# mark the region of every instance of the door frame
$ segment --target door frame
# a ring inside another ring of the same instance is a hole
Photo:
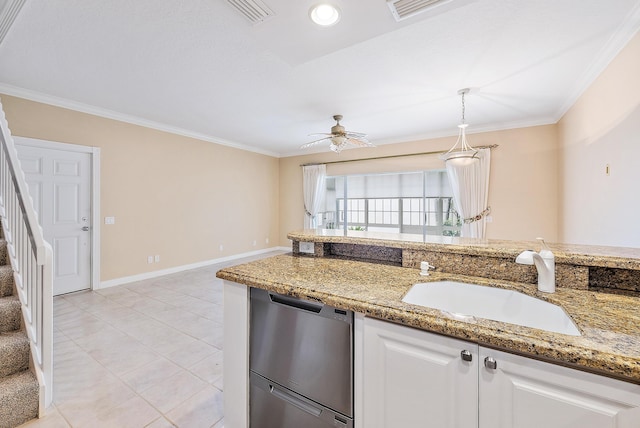
[[[91,160],[90,207],[91,227],[90,232],[91,246],[90,269],[90,279],[89,290],[96,290],[100,288],[100,197],[100,155],[101,149],[97,147],[63,143],[45,140],[23,137],[13,136],[14,142],[18,145],[80,153],[89,153]]]

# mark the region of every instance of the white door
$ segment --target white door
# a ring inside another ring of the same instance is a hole
[[[633,384],[568,368],[480,347],[480,366],[479,389],[480,393],[479,428],[640,428],[640,385]],[[485,356],[495,359],[495,369],[486,367],[483,363]]]
[[[364,340],[363,399],[364,427],[371,428],[403,427],[410,428],[430,427],[447,428],[468,428],[477,427],[478,385],[477,369],[478,345],[370,318],[364,318]]]
[[[17,151],[40,223],[43,229],[44,238],[53,246],[53,294],[58,295],[90,288],[91,284],[91,204],[91,154],[85,153],[28,146],[17,144]]]

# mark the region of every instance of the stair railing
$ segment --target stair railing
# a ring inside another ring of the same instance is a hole
[[[52,265],[53,261],[51,246],[44,239],[21,166],[18,160],[16,149],[0,101],[0,215],[5,238],[7,242],[7,253],[14,271],[15,284],[22,306],[23,317],[27,334],[31,343],[32,366],[40,384],[40,395],[39,412],[41,417],[52,401],[53,389],[53,281]]]

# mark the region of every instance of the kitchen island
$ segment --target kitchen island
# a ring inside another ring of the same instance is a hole
[[[252,287],[323,303],[360,314],[359,319],[371,318],[463,340],[470,343],[605,376],[621,380],[635,393],[640,394],[640,301],[637,296],[561,287],[554,294],[540,293],[534,284],[464,275],[437,271],[428,276],[421,276],[419,270],[392,263],[351,260],[343,255],[322,255],[286,254],[223,269],[216,274],[225,281],[225,291],[239,306],[248,305],[248,301],[242,302],[243,287]],[[413,284],[444,279],[510,289],[562,306],[581,332],[581,336],[571,336],[479,318],[461,320],[435,309],[405,303],[401,300]],[[225,355],[233,358],[230,371],[237,362],[236,373],[246,369],[238,361],[238,353],[248,353],[242,317],[248,316],[246,311],[228,313],[225,306]],[[488,248],[484,244],[479,251],[498,252],[505,257],[513,255],[502,248]],[[622,266],[635,266],[633,260],[617,256],[616,269]],[[576,256],[571,259],[573,263],[595,256]],[[380,243],[361,239],[361,244],[376,246]],[[358,324],[356,324],[356,355],[358,355]],[[608,264],[596,255],[595,263]],[[233,382],[225,377],[225,389]],[[308,238],[312,235],[295,235],[299,238]],[[225,375],[227,375],[227,361],[225,357]]]

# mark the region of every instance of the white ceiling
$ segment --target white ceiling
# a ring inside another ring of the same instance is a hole
[[[343,10],[342,20],[334,27],[318,28],[308,19],[309,8],[319,0],[263,0],[276,15],[254,26],[224,0],[79,0],[49,1],[27,0],[0,44],[0,92],[11,94],[278,156],[302,153],[298,147],[311,139],[309,133],[328,132],[334,114],[343,114],[346,130],[367,133],[374,144],[385,144],[456,133],[461,114],[458,88],[472,88],[466,99],[466,116],[470,132],[555,123],[599,73],[640,28],[640,0],[451,0],[422,14],[397,23],[384,0],[331,0]],[[0,0],[0,10],[10,3],[23,0]]]

